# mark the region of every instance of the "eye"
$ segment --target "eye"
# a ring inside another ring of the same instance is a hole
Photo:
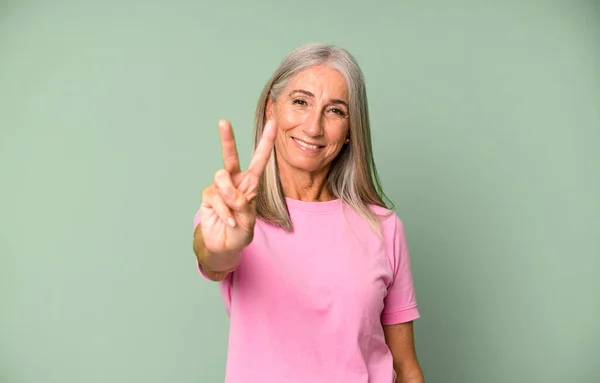
[[[307,105],[306,101],[305,101],[301,99],[295,99],[297,100],[293,100],[293,104],[300,105],[304,106]]]
[[[346,115],[344,111],[340,109],[336,108],[334,108],[330,110],[332,112],[340,116],[340,117],[344,117]]]

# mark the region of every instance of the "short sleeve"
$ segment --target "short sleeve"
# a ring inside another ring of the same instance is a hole
[[[396,216],[394,220],[392,240],[387,241],[391,257],[391,263],[393,274],[393,279],[388,287],[388,291],[384,303],[384,307],[381,318],[382,325],[389,325],[412,321],[420,317],[417,305],[415,290],[411,268],[410,257],[403,222]]]

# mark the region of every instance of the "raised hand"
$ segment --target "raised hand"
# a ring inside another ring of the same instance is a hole
[[[228,254],[240,251],[252,241],[257,213],[254,199],[257,193],[260,178],[265,168],[272,151],[276,134],[276,128],[273,121],[267,122],[260,141],[255,151],[248,169],[242,173],[233,132],[230,122],[222,119],[219,123],[219,128],[222,145],[224,168],[219,170],[215,173],[213,183],[204,189],[202,193],[201,214],[201,229],[205,249],[214,254]]]

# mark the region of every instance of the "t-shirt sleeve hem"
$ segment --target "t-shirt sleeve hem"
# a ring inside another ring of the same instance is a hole
[[[390,325],[408,322],[419,318],[420,314],[417,305],[410,307],[390,312],[386,312],[382,313],[381,317],[381,321],[383,325]]]

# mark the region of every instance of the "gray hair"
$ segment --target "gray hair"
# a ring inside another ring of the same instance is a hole
[[[383,192],[374,161],[372,148],[366,91],[363,73],[354,57],[345,49],[330,45],[314,43],[304,45],[297,48],[284,58],[263,89],[258,102],[255,119],[254,136],[254,149],[258,145],[266,122],[266,109],[268,98],[277,101],[290,79],[303,70],[313,66],[326,64],[341,73],[347,83],[349,99],[349,119],[350,141],[341,151],[333,161],[327,179],[327,188],[331,194],[350,207],[367,220],[369,224],[379,232],[379,216],[372,211],[369,204],[387,208],[383,200],[386,196]],[[293,227],[284,197],[274,149],[261,178],[256,199],[258,216],[267,222],[291,232]]]

